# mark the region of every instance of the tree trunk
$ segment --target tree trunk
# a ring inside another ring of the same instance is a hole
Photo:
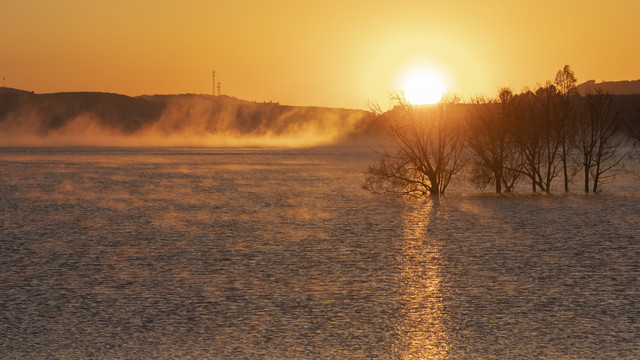
[[[436,180],[430,180],[431,186],[430,193],[428,194],[432,197],[438,197],[441,195],[441,191],[439,182]]]
[[[584,171],[585,177],[585,183],[584,188],[586,193],[589,193],[589,167],[585,164],[584,168],[585,172]]]
[[[598,162],[596,166],[596,169],[593,181],[593,188],[592,192],[595,193],[597,192],[598,185],[600,172],[600,161],[598,157]]]
[[[567,163],[566,146],[565,141],[563,141],[562,146],[562,158],[563,166],[564,178],[564,182],[565,192],[569,192],[568,179]]]

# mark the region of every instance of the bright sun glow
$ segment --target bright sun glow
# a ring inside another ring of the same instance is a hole
[[[414,105],[434,104],[440,101],[445,91],[444,85],[438,76],[431,72],[422,70],[414,72],[408,75],[404,81],[402,90],[407,101]]]

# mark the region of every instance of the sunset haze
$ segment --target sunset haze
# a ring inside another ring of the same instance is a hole
[[[331,1],[309,3],[296,1],[85,1],[3,1],[0,26],[0,76],[5,76],[5,86],[43,93],[69,91],[104,91],[129,95],[191,93],[211,94],[213,90],[211,72],[215,70],[223,94],[254,101],[273,101],[293,105],[311,105],[367,109],[371,102],[388,105],[390,94],[399,90],[404,77],[412,68],[425,67],[439,74],[447,91],[466,97],[482,94],[494,94],[500,86],[510,86],[516,91],[553,79],[556,71],[569,63],[581,83],[587,80],[634,80],[640,78],[638,35],[640,31],[640,2],[628,0],[607,1],[533,1],[529,2],[477,1],[361,1],[357,2]]]

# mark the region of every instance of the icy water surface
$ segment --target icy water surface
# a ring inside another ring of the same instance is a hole
[[[627,182],[598,195],[521,195],[505,197],[454,193],[437,202],[373,196],[360,189],[364,171],[376,155],[367,149],[268,150],[260,149],[0,149],[0,358],[285,359],[640,359],[640,195],[637,184]]]

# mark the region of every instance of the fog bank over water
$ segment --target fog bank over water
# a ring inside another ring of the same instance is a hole
[[[70,93],[36,94],[5,88],[0,94],[0,143],[4,146],[281,146],[298,147],[361,142],[375,132],[374,118],[371,113],[359,110],[313,107],[300,107],[281,105],[277,103],[257,103],[226,96],[194,95],[159,95],[132,97],[107,93]]]

